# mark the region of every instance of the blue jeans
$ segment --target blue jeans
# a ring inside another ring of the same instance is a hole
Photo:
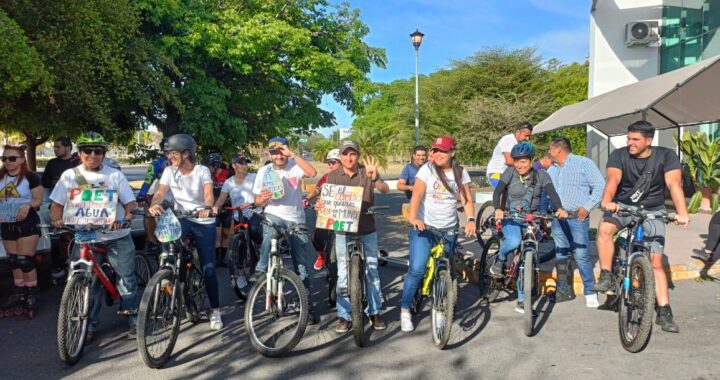
[[[368,303],[365,312],[371,316],[379,314],[382,306],[381,297],[381,283],[378,270],[378,255],[377,232],[359,236],[359,239],[363,246],[365,257],[365,276],[366,292]],[[348,295],[348,270],[347,243],[349,236],[342,234],[335,234],[335,245],[337,260],[337,277],[336,292],[337,296],[336,303],[338,317],[347,320],[351,320],[350,307]]]
[[[308,258],[317,255],[310,240],[307,228],[301,230],[306,232],[297,232],[290,236],[291,256],[294,268],[309,293],[310,293],[310,281],[308,269]],[[263,238],[259,260],[256,266],[256,271],[265,272],[267,271],[273,228],[265,224],[262,224],[263,232]],[[266,218],[270,219],[276,226],[282,229],[286,229],[297,224],[285,220],[275,215],[269,214],[265,214]]]
[[[106,242],[95,244],[94,245],[107,248],[107,253],[92,253],[99,266],[107,258],[114,270],[118,279],[116,283],[117,289],[122,299],[122,308],[131,312],[131,314],[127,319],[129,326],[134,326],[136,323],[136,314],[139,300],[137,288],[137,279],[135,273],[135,246],[129,233],[127,236]],[[89,324],[88,329],[92,331],[96,331],[99,321],[99,316],[104,296],[103,286],[99,279],[95,276],[91,285],[90,292],[90,311],[88,319]],[[74,244],[71,260],[78,260],[81,244]]]
[[[207,292],[211,308],[219,308],[219,289],[216,270],[215,252],[216,229],[214,224],[203,224],[184,219],[180,220],[182,228],[182,237],[185,238],[189,234],[193,236],[200,263],[204,276],[206,292]]]
[[[519,248],[522,241],[522,229],[526,227],[526,225],[517,222],[513,220],[505,219],[502,222],[503,241],[501,243],[498,253],[498,259],[504,261],[507,259],[507,254]],[[518,292],[517,301],[524,301],[524,292],[522,291],[521,276],[518,274],[517,285]]]
[[[589,217],[582,222],[576,219],[558,220],[554,220],[552,224],[552,233],[556,248],[556,259],[567,259],[572,253],[578,267],[583,284],[585,295],[594,294],[591,289],[595,282],[593,268],[593,264],[589,256],[588,250],[589,238]]]
[[[410,227],[409,232],[409,266],[407,274],[404,281],[401,302],[401,308],[408,309],[412,306],[413,299],[422,281],[426,271],[431,248],[437,244],[438,238],[434,233],[427,231],[420,231]],[[446,254],[454,251],[457,240],[457,235],[454,228],[446,232],[443,236]]]

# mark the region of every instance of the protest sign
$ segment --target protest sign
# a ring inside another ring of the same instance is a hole
[[[317,213],[316,228],[347,232],[357,232],[359,219],[361,211],[363,188],[358,186],[352,186],[325,184],[322,186],[320,202],[321,206]]]
[[[272,193],[272,199],[281,199],[284,195],[284,187],[282,179],[274,170],[268,168],[265,172],[262,179],[262,189],[266,189]]]
[[[179,221],[171,209],[167,209],[159,219],[155,231],[155,235],[161,243],[165,243],[174,241],[180,238],[182,234],[182,228]]]
[[[19,210],[25,204],[10,202],[0,202],[0,223],[13,223],[17,221],[17,214]]]
[[[116,210],[118,202],[118,195],[116,190],[97,188],[90,189],[70,188],[68,195],[68,200],[63,210],[63,223],[67,225],[86,225],[90,224],[99,226],[112,224],[116,218]]]

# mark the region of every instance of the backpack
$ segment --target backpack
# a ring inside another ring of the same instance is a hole
[[[520,209],[524,211],[528,212],[532,211],[533,202],[536,198],[539,199],[540,193],[540,189],[537,185],[538,179],[538,175],[537,171],[533,169],[531,173],[530,183],[526,189],[525,195],[523,197],[520,201],[521,202]],[[525,200],[529,201],[528,209],[523,208],[523,201],[527,201]],[[512,179],[517,175],[517,171],[513,169],[512,176],[509,182],[512,182]],[[514,204],[509,204],[509,209],[513,210],[517,210]]]

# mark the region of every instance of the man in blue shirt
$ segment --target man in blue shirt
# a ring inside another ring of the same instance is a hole
[[[427,161],[427,149],[423,146],[418,145],[414,148],[411,163],[407,165],[402,169],[397,185],[397,190],[404,191],[408,199],[410,199],[412,195],[412,190],[415,183],[415,177],[420,167]]]
[[[136,200],[139,205],[148,204],[152,197],[148,197],[148,192],[155,180],[159,180],[165,168],[169,163],[165,149],[166,138],[163,138],[159,145],[161,153],[159,157],[150,163],[143,183],[136,197]],[[149,215],[143,219],[146,239],[146,251],[157,251],[159,248],[159,242],[155,236],[154,233],[156,225],[156,219]]]
[[[591,289],[595,283],[593,265],[588,253],[589,235],[589,211],[599,205],[605,185],[605,181],[602,174],[592,160],[572,154],[571,145],[568,139],[564,137],[557,137],[552,140],[548,153],[554,164],[547,171],[562,202],[563,209],[577,213],[576,218],[563,220],[554,220],[552,226],[552,233],[556,246],[557,289],[555,295],[555,302],[569,301],[575,298],[573,290],[573,273],[568,268],[568,257],[572,253],[579,270],[583,284],[587,307],[595,308],[599,306],[596,292]]]

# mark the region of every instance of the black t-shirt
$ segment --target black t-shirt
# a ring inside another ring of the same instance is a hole
[[[71,159],[62,159],[57,157],[48,161],[42,175],[42,183],[43,187],[49,189],[53,189],[58,181],[63,172],[76,166],[76,163]]]
[[[664,205],[666,184],[664,174],[672,170],[679,170],[681,167],[679,159],[675,152],[670,149],[663,147],[652,147],[652,152],[650,157],[641,159],[635,158],[630,155],[627,148],[619,148],[612,152],[607,163],[608,168],[612,167],[622,170],[622,177],[617,190],[614,201],[630,205],[641,205],[647,208],[660,207]],[[630,192],[638,181],[646,167],[650,158],[655,155],[657,159],[656,164],[657,169],[651,183],[646,196],[641,199],[638,204],[633,203],[629,198]]]

